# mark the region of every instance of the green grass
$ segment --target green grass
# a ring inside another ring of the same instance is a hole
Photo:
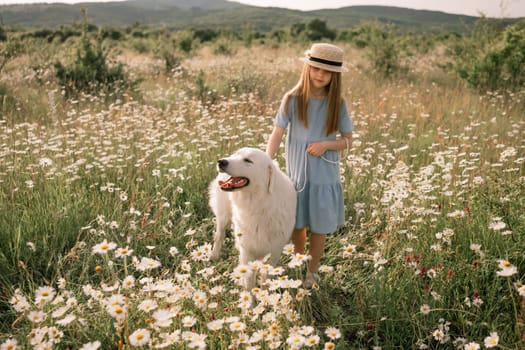
[[[464,342],[481,344],[493,331],[498,333],[500,349],[523,349],[525,301],[518,289],[525,280],[524,152],[523,92],[510,95],[478,95],[459,84],[432,84],[423,72],[420,80],[378,81],[360,68],[364,54],[347,46],[357,65],[344,77],[345,91],[356,127],[353,147],[342,162],[347,222],[329,238],[322,263],[334,269],[323,274],[321,286],[307,295],[293,284],[302,277],[303,267],[286,271],[288,282],[276,277],[267,289],[251,293],[252,307],[242,308],[240,287],[230,278],[236,266],[237,253],[230,238],[218,263],[203,260],[212,240],[213,218],[207,204],[206,188],[215,175],[215,160],[245,146],[264,148],[282,95],[300,74],[295,58],[302,48],[253,47],[256,56],[241,48],[229,56],[198,52],[182,61],[182,70],[166,75],[162,63],[135,65],[133,73],[142,78],[138,98],[128,96],[109,105],[104,97],[80,96],[76,101],[62,101],[51,77],[46,85],[31,79],[21,81],[14,79],[28,67],[22,63],[10,65],[4,74],[10,101],[18,99],[24,114],[13,105],[6,106],[0,124],[0,282],[0,344],[14,338],[22,348],[31,348],[42,331],[59,330],[56,348],[76,348],[98,339],[104,348],[133,348],[135,330],[150,331],[150,348],[168,340],[168,333],[181,349],[197,347],[200,335],[210,349],[249,348],[246,339],[266,350],[277,340],[284,349],[295,335],[320,337],[318,349],[331,341],[324,331],[335,326],[342,336],[333,340],[337,349],[418,349],[423,343],[431,349],[452,349]],[[157,309],[173,311],[169,327],[159,326],[152,311],[143,311],[139,305],[146,300],[156,301]],[[34,295],[41,286],[51,286],[56,294],[50,301],[38,303]],[[518,272],[508,277],[497,276],[499,259],[508,260]],[[106,254],[93,253],[93,248],[105,241],[117,246]],[[141,270],[140,261],[146,257],[161,263],[157,268]],[[47,316],[41,324],[29,321],[37,309]],[[207,327],[212,320],[223,320],[223,329],[214,332]],[[28,303],[27,309],[18,313],[13,295]],[[134,251],[126,259],[114,256],[120,247]],[[184,316],[193,316],[197,322],[187,328],[183,323]],[[437,329],[446,334],[441,342],[433,336]],[[115,316],[115,306],[125,310],[125,317]],[[30,107],[23,96],[37,96]],[[203,92],[214,94],[214,101],[203,98]],[[505,224],[504,229],[491,226],[497,220]],[[275,54],[284,59],[276,70]],[[135,282],[128,287],[124,282],[131,275]],[[356,245],[352,253],[345,252],[347,245]],[[481,245],[481,251],[472,250],[472,243]],[[66,314],[75,320],[63,321]],[[427,304],[429,313],[420,311]],[[232,330],[244,325],[245,331]]]

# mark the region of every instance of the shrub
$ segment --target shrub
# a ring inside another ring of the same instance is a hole
[[[7,35],[4,28],[2,27],[4,26],[0,26],[0,41],[2,41],[2,42],[7,40]]]
[[[508,27],[504,30],[500,29],[496,22],[485,19],[480,19],[473,28],[470,34],[454,48],[455,60],[455,69],[459,75],[463,79],[472,87],[481,91],[491,91],[508,89],[513,90],[521,88],[525,82],[525,21],[516,24]]]
[[[314,19],[307,24],[306,33],[309,40],[314,41],[318,41],[322,39],[326,39],[333,40],[336,38],[336,33],[332,30],[327,27],[326,22],[318,19]]]
[[[391,78],[402,69],[400,61],[400,50],[397,44],[394,30],[392,26],[387,26],[384,28],[380,23],[372,23],[363,27],[363,34],[365,42],[361,43],[362,48],[365,46],[369,48],[368,57],[373,72],[384,78]]]
[[[78,92],[97,93],[101,90],[108,90],[117,85],[125,85],[125,77],[122,63],[114,67],[109,67],[106,61],[106,54],[102,49],[100,44],[95,48],[85,36],[82,42],[82,47],[78,49],[76,60],[73,65],[66,67],[59,61],[55,62],[56,76],[60,85],[64,87],[66,92],[67,97],[74,95]]]
[[[83,92],[96,95],[111,90],[120,90],[132,84],[127,82],[122,63],[110,68],[107,62],[107,53],[102,48],[102,39],[97,38],[97,47],[92,44],[87,34],[87,26],[85,26],[82,39],[81,46],[77,51],[76,60],[71,66],[65,66],[58,60],[54,65],[56,71],[55,75],[59,83],[64,89],[67,97],[75,96],[79,92]]]
[[[21,42],[16,38],[8,38],[5,44],[0,47],[0,74],[3,69],[8,62],[16,57],[23,52],[23,48]]]

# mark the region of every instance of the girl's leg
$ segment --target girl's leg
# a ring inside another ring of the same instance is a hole
[[[323,254],[326,240],[326,235],[324,234],[311,233],[310,239],[309,252],[310,257],[311,255],[311,260],[309,261],[308,268],[305,278],[303,282],[303,287],[307,289],[314,287],[317,283],[319,278],[318,275],[319,266],[322,254]]]
[[[294,229],[292,235],[292,242],[294,245],[295,253],[304,254],[307,236],[306,233],[306,228],[303,228],[299,229]]]
[[[311,233],[310,237],[309,254],[311,256],[311,260],[309,262],[309,271],[313,273],[318,273],[319,266],[322,255],[323,254],[326,240],[326,234]]]

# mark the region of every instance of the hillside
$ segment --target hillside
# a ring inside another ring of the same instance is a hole
[[[402,29],[413,31],[463,31],[466,25],[474,22],[478,17],[449,14],[441,12],[379,6],[354,6],[337,9],[310,11],[299,11],[280,8],[267,8],[244,5],[238,3],[220,0],[129,0],[122,2],[63,4],[48,4],[4,5],[0,6],[0,18],[3,25],[14,25],[31,28],[52,27],[78,22],[81,17],[81,8],[86,8],[90,22],[97,25],[126,26],[138,23],[153,26],[162,26],[173,29],[205,28],[239,29],[248,26],[257,30],[264,31],[287,27],[295,23],[307,22],[317,18],[326,21],[331,28],[340,29],[350,28],[364,21],[376,20],[394,24]]]

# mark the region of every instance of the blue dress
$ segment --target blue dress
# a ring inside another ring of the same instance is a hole
[[[324,158],[313,156],[305,151],[309,143],[326,140],[335,140],[337,135],[336,131],[326,137],[326,122],[328,111],[328,98],[317,99],[313,98],[309,101],[307,110],[308,128],[298,119],[296,106],[297,97],[291,96],[288,105],[288,110],[284,111],[281,107],[273,123],[282,128],[288,128],[285,146],[286,172],[293,182],[297,191],[297,196],[296,228],[308,227],[314,233],[330,233],[335,231],[339,225],[344,224],[344,201],[339,169],[339,152],[331,150],[325,152]],[[353,131],[353,124],[345,103],[342,103],[339,115],[338,127],[340,133],[348,133]]]

